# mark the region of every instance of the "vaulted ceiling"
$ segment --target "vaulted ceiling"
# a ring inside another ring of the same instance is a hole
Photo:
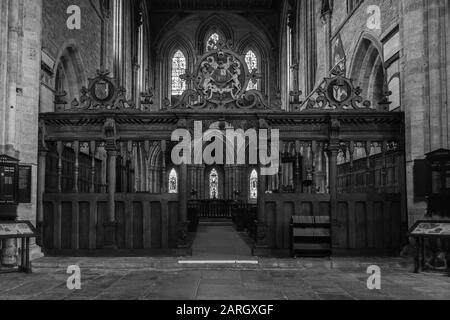
[[[150,0],[150,7],[151,11],[156,12],[179,11],[197,11],[201,10],[210,11],[244,11],[248,12],[257,11],[270,11],[277,10],[281,1],[277,0]]]

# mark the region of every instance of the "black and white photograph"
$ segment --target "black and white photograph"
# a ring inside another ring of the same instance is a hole
[[[136,301],[155,305],[162,317],[178,319],[270,319],[301,310],[308,302],[365,301],[450,301],[450,0],[0,0],[0,304],[4,301]],[[316,304],[315,312],[328,309]]]

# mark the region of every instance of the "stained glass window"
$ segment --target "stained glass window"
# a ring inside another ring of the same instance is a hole
[[[258,175],[256,170],[253,170],[250,176],[250,199],[257,199],[258,195]]]
[[[216,170],[214,169],[213,169],[210,174],[209,178],[210,186],[210,198],[213,199],[218,199],[219,195],[219,176]]]
[[[206,44],[206,51],[213,51],[218,49],[218,45],[221,39],[220,35],[217,33],[213,33],[208,39],[207,43]]]
[[[172,169],[169,175],[169,193],[178,193],[178,178],[177,173],[175,169]]]
[[[258,59],[255,53],[251,50],[249,50],[245,56],[245,60],[249,70],[251,72],[256,69],[257,71],[258,67]],[[257,82],[250,81],[247,88],[247,91],[252,90],[258,90],[258,82],[256,81]]]
[[[181,79],[180,76],[186,73],[187,64],[186,59],[183,53],[179,49],[174,55],[172,59],[172,84],[171,88],[172,96],[181,96],[186,89],[186,81]]]

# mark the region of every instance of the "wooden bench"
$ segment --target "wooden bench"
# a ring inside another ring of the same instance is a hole
[[[294,216],[291,218],[290,229],[290,237],[291,241],[290,246],[290,251],[291,257],[325,257],[331,255],[331,224],[329,216]]]

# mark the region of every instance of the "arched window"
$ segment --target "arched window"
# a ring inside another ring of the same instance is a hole
[[[210,196],[211,199],[218,199],[219,197],[219,177],[218,172],[214,169],[213,169],[210,174],[209,178]]]
[[[168,189],[170,194],[178,193],[178,178],[177,173],[175,169],[172,169],[169,175],[169,187]]]
[[[257,56],[256,55],[252,50],[250,50],[246,53],[245,57],[245,61],[250,72],[252,72],[254,70],[258,70],[259,65]],[[248,85],[247,90],[247,91],[252,90],[258,90],[258,81],[254,82],[251,80]]]
[[[180,76],[186,73],[187,64],[185,55],[179,50],[175,52],[175,53],[172,59],[172,63],[171,96],[181,96],[186,89],[186,81],[180,78]]]
[[[213,51],[218,49],[218,46],[220,42],[224,40],[222,36],[217,32],[213,32],[208,38],[206,42],[206,51]]]
[[[256,170],[254,170],[251,172],[250,179],[250,199],[252,200],[256,200],[258,196],[258,174]]]

